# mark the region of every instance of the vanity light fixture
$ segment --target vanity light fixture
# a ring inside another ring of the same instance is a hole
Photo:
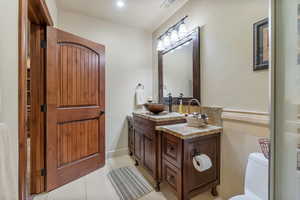
[[[185,21],[188,16],[183,17],[181,20],[171,27],[164,33],[158,38],[157,49],[157,51],[162,51],[168,49],[173,46],[177,43],[188,34],[188,32],[186,26]]]
[[[125,6],[125,2],[122,0],[118,0],[116,3],[116,5],[120,8],[124,7]]]

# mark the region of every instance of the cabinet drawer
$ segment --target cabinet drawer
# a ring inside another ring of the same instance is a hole
[[[134,116],[134,129],[144,130],[153,131],[154,131],[154,124],[149,120],[144,119],[139,117]]]
[[[182,140],[172,135],[165,133],[163,135],[162,147],[163,151],[163,158],[167,160],[178,168],[181,168],[182,158]]]
[[[178,193],[181,191],[181,174],[179,169],[174,166],[166,160],[163,160],[163,181],[166,183],[174,190]]]

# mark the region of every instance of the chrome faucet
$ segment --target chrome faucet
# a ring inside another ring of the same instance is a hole
[[[199,113],[193,113],[192,115],[195,117],[199,117],[204,120],[204,123],[207,124],[208,124],[208,116],[209,115],[200,113],[202,112],[201,105],[200,101],[197,99],[191,99],[189,102],[189,106],[188,110],[189,114],[191,114],[190,107],[191,107],[191,103],[194,101],[198,104],[199,108]]]
[[[191,99],[189,102],[188,112],[190,113],[191,102],[192,103],[194,101],[197,103],[200,109],[200,113],[201,111],[201,104],[199,100],[197,99]]]

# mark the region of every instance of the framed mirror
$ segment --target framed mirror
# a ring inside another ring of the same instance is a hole
[[[201,95],[200,66],[200,27],[198,27],[195,29],[168,49],[158,52],[158,74],[159,96],[159,102],[166,104],[168,103],[168,94],[171,93],[173,98],[173,103],[178,103],[180,98],[181,93],[183,96],[183,104],[188,104],[189,100],[194,99],[192,98],[198,99],[201,103],[200,93]]]

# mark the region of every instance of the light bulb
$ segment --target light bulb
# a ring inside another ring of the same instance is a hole
[[[164,50],[164,45],[162,40],[160,39],[159,39],[157,47],[157,51],[161,51]]]
[[[167,48],[170,46],[170,40],[168,34],[164,37],[164,47]]]
[[[178,35],[177,30],[174,29],[171,34],[171,41],[172,43],[176,43],[178,40]]]
[[[187,33],[187,29],[185,23],[182,23],[179,27],[179,36],[180,38],[184,37]]]
[[[117,3],[116,3],[119,8],[121,8],[125,6],[125,2],[122,0],[118,0]]]

